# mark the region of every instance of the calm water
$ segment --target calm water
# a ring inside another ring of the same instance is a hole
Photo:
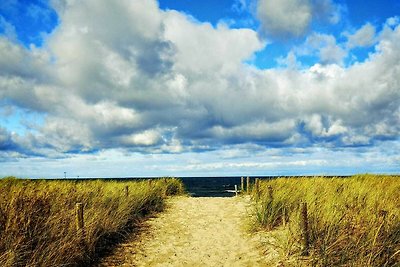
[[[234,190],[234,185],[238,185],[238,190],[240,190],[241,181],[241,177],[185,177],[179,178],[183,182],[188,193],[194,197],[232,197],[235,193],[230,192],[226,192],[226,190]],[[255,178],[251,177],[251,183],[254,183]],[[269,179],[273,177],[265,177],[261,179]],[[245,181],[246,184],[246,178]]]

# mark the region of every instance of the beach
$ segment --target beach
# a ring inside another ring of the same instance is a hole
[[[136,238],[117,247],[113,254],[102,261],[100,266],[104,267],[113,266],[274,266],[273,251],[264,254],[262,245],[257,235],[250,235],[246,230],[246,218],[249,214],[250,200],[245,197],[219,198],[213,197],[193,198],[184,196],[169,199],[167,210],[157,216],[145,222],[144,229]]]

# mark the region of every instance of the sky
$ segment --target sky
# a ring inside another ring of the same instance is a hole
[[[359,173],[400,173],[400,2],[396,0],[219,0],[119,0],[1,0],[0,5],[0,175],[39,178],[62,177],[66,171],[68,177],[109,177],[287,175],[345,175]]]

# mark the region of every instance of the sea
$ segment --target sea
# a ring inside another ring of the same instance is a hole
[[[239,191],[241,188],[241,176],[232,176],[228,177],[226,176],[224,177],[174,177],[179,179],[183,182],[186,191],[190,196],[195,197],[231,197],[235,195],[235,186],[236,184]],[[264,179],[272,179],[277,177],[275,176],[258,176],[256,177],[249,177],[252,184],[255,182],[255,178]],[[118,179],[116,180],[129,179],[158,179],[156,178],[124,178]],[[246,176],[244,180],[246,187]]]
[[[235,195],[234,190],[236,184],[239,191],[241,188],[241,177],[182,177],[178,179],[180,179],[183,183],[188,194],[194,197],[231,197]],[[254,184],[255,177],[250,177],[250,182]],[[257,177],[263,179],[270,179],[274,177]],[[244,182],[246,183],[246,178]]]

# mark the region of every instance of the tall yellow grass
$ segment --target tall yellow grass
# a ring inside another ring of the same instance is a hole
[[[165,196],[183,193],[183,184],[175,179],[157,179],[150,182],[146,181],[115,182],[101,180],[76,182],[70,181],[40,181],[13,179],[0,179],[0,266],[86,266],[93,261],[113,242],[122,238],[136,227],[138,222],[147,214],[163,210]],[[78,201],[84,204],[84,234],[77,232],[75,221],[75,205]],[[125,190],[128,185],[128,196]]]
[[[279,240],[274,244],[279,246],[286,256],[300,255],[302,250],[301,245],[302,236],[300,202],[306,202],[308,207],[308,218],[310,241],[310,256],[306,258],[309,265],[316,266],[400,266],[400,177],[376,175],[359,175],[347,178],[280,178],[261,182],[259,197],[254,190],[253,195],[255,211],[254,218],[257,225],[263,228],[279,234],[274,236]],[[282,226],[283,222],[287,222],[286,227]]]

